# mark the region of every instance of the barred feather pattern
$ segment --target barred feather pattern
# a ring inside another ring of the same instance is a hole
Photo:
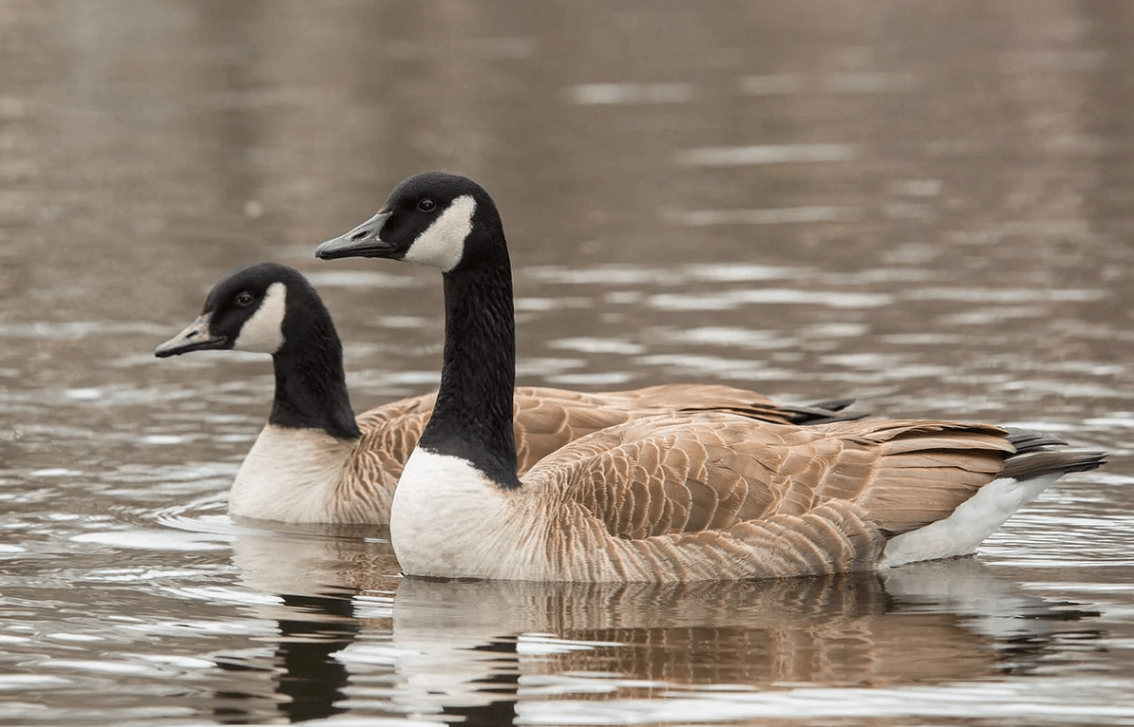
[[[350,447],[343,447],[341,441],[327,436],[325,446],[307,444],[308,449],[294,453],[295,458],[312,458],[311,447],[318,449],[317,457],[329,460],[338,458],[343,462],[338,476],[325,483],[302,483],[309,488],[325,487],[323,495],[305,500],[303,506],[289,507],[285,492],[282,499],[268,496],[266,486],[245,497],[234,491],[232,501],[239,503],[233,514],[294,522],[388,523],[393,492],[406,462],[428,421],[435,401],[435,393],[399,400],[363,413],[356,418],[363,435]],[[518,387],[515,396],[515,432],[519,473],[525,473],[542,458],[574,440],[601,429],[660,412],[697,411],[744,411],[746,416],[766,421],[784,423],[791,419],[795,410],[782,408],[755,392],[718,385],[665,385],[625,391],[588,393],[550,388]],[[246,481],[256,477],[250,461],[248,469],[239,478]],[[277,461],[286,444],[272,452]],[[306,432],[305,440],[323,435]],[[319,476],[325,476],[326,466],[319,470]],[[306,468],[311,462],[294,463]],[[279,501],[256,503],[255,499]]]
[[[532,468],[520,489],[487,494],[475,528],[459,523],[430,523],[434,542],[464,540],[441,559],[428,561],[428,548],[409,546],[411,574],[554,581],[689,581],[798,576],[860,571],[876,568],[888,539],[943,519],[1004,471],[1006,460],[1017,451],[1004,430],[991,425],[917,421],[843,422],[812,427],[763,424],[725,413],[644,417],[579,438]],[[1077,466],[1074,452],[1062,455],[1064,470]],[[421,492],[423,506],[433,494]]]

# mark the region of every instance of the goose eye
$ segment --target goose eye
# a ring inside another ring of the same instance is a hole
[[[246,307],[254,302],[254,296],[250,293],[245,291],[240,293],[236,296],[234,301],[237,306]]]
[[[426,198],[418,202],[417,208],[418,210],[424,212],[429,212],[433,211],[436,207],[436,203],[432,199]]]

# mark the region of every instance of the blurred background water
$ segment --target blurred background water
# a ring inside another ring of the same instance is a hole
[[[516,0],[240,0],[4,0],[0,9],[0,724],[248,724],[323,719],[340,724],[1134,724],[1133,458],[1134,398],[1131,261],[1134,256],[1134,6],[1121,0],[932,3],[885,0],[535,3]],[[792,403],[849,395],[878,416],[963,418],[1028,425],[1113,454],[1106,470],[1066,477],[988,541],[976,559],[916,566],[885,575],[683,588],[403,582],[383,531],[235,524],[225,514],[225,491],[268,412],[273,380],[268,359],[229,352],[156,361],[151,350],[195,317],[212,282],[234,265],[271,259],[301,268],[320,289],[340,326],[357,410],[435,386],[443,328],[435,273],[378,261],[315,262],[313,246],[369,217],[400,178],[431,167],[472,175],[493,193],[505,219],[515,269],[521,383],[597,389],[704,380],[747,386]]]

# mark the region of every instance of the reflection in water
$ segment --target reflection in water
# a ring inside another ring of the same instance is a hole
[[[798,684],[881,688],[983,679],[1031,668],[1060,650],[1059,641],[1072,631],[1076,640],[1098,635],[1067,624],[1089,616],[1067,604],[1052,604],[1019,595],[1013,585],[998,580],[973,559],[896,570],[882,579],[872,574],[761,582],[663,585],[552,584],[402,580],[394,599],[391,644],[401,656],[396,663],[400,687],[394,701],[410,714],[470,714],[480,709],[498,719],[510,709],[502,693],[519,702],[534,700],[601,701],[617,711],[620,700],[658,697],[671,691],[708,686],[746,691],[780,690]]]
[[[256,615],[276,621],[275,651],[268,663],[238,658],[219,658],[217,664],[226,670],[262,672],[272,683],[271,690],[276,696],[266,701],[293,722],[327,717],[345,711],[348,669],[335,655],[355,641],[362,629],[373,621],[357,616],[354,597],[364,589],[379,588],[395,582],[388,574],[397,572],[396,562],[386,547],[348,536],[363,529],[353,526],[290,526],[271,523],[272,530],[240,533],[233,542],[233,562],[239,569],[242,584],[259,593],[275,593],[280,598],[276,604],[255,607]],[[265,705],[264,694],[221,692],[215,695],[220,705],[213,711],[218,721],[233,724],[260,722]],[[255,525],[256,521],[242,520],[245,525]]]
[[[213,0],[5,0],[0,9],[0,527],[0,722],[137,726],[218,719],[259,723],[324,715],[507,723],[765,721],[875,724],[1132,723],[1131,474],[1134,407],[1133,247],[1134,5],[1124,0],[915,3],[898,0],[685,3],[663,0],[596,3]],[[264,418],[273,382],[269,363],[245,358],[158,365],[151,348],[225,269],[261,259],[288,262],[316,277],[345,341],[352,396],[359,410],[436,385],[441,291],[434,276],[373,264],[333,270],[310,257],[325,231],[372,211],[396,180],[429,167],[463,172],[499,191],[516,269],[517,320],[523,383],[601,388],[696,380],[755,387],[788,401],[851,396],[877,414],[1016,422],[1114,453],[1108,470],[1062,483],[1011,521],[980,553],[1003,581],[968,561],[890,574],[883,581],[668,594],[502,590],[490,585],[402,583],[386,544],[335,533],[231,525],[222,498]]]
[[[141,560],[136,566],[105,573],[101,591],[57,589],[52,607],[62,614],[133,598],[126,614],[119,605],[92,619],[77,620],[69,633],[56,634],[65,647],[125,639],[135,651],[176,640],[194,650],[178,655],[102,662],[63,656],[38,662],[36,688],[65,689],[68,681],[43,681],[60,674],[112,680],[118,671],[162,684],[162,664],[176,665],[197,688],[178,701],[181,709],[204,710],[219,722],[237,724],[279,719],[302,721],[343,713],[488,725],[519,722],[716,721],[767,716],[798,718],[797,711],[853,702],[856,714],[920,712],[905,690],[939,686],[933,713],[949,714],[949,700],[990,694],[980,686],[1027,675],[1046,675],[1105,644],[1098,611],[1031,595],[973,559],[914,565],[885,573],[742,583],[672,584],[559,584],[401,579],[387,541],[316,526],[279,526],[256,530],[253,520],[234,525],[170,508],[159,516],[176,530],[156,529],[147,538],[98,538],[119,548],[159,549],[164,538],[187,530],[213,536],[192,553],[211,558],[221,537],[232,541],[231,573],[211,587],[181,587],[183,577]],[[4,579],[4,643],[20,649],[17,627],[41,576],[31,571]],[[1077,700],[1061,694],[1065,709],[1080,709],[1097,695],[1085,691]],[[149,619],[135,607],[149,599],[165,619]],[[1042,698],[1047,679],[1028,683],[1024,696]],[[814,690],[828,690],[822,700],[800,703]],[[673,715],[659,705],[673,703]]]
[[[318,630],[312,631],[310,621],[297,619],[279,621],[281,644],[279,651],[281,672],[278,691],[283,695],[291,697],[291,702],[280,707],[294,722],[330,715],[344,710],[333,705],[344,696],[342,690],[347,682],[347,672],[341,663],[329,657],[351,643],[360,628],[354,619],[349,599],[314,598],[307,596],[284,596],[284,605],[299,610],[340,617],[344,622],[331,624],[323,622]]]
[[[349,594],[323,597],[281,594],[283,609],[295,611],[295,618],[278,620],[278,644],[269,670],[258,667],[275,680],[275,691],[281,698],[277,707],[292,723],[325,717],[345,711],[344,707],[335,705],[345,697],[343,690],[348,680],[347,669],[332,656],[351,643],[361,628],[354,618]],[[215,699],[226,706],[214,709],[215,719],[224,724],[241,724],[259,722],[260,717],[244,705],[246,700],[255,700],[255,695],[218,691]],[[240,661],[217,660],[221,669],[243,671],[252,668]]]
[[[217,692],[216,718],[232,723],[255,721],[271,705],[294,722],[359,708],[377,714],[485,725],[512,724],[524,710],[545,702],[561,705],[561,716],[576,712],[610,717],[630,702],[709,688],[719,701],[729,694],[773,694],[803,686],[884,689],[978,681],[1031,672],[1062,657],[1064,649],[1100,638],[1090,621],[1099,614],[1022,593],[972,558],[910,566],[885,573],[734,583],[676,584],[554,584],[400,578],[388,545],[308,532],[241,533],[234,541],[234,559],[245,587],[279,594],[278,602],[253,607],[258,616],[275,621],[273,656],[267,661],[231,655],[217,660],[225,669],[260,672],[264,688],[243,693]]]

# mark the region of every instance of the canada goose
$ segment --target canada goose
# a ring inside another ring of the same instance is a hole
[[[271,416],[240,468],[228,498],[231,515],[287,522],[388,523],[391,495],[402,469],[429,417],[435,396],[423,395],[389,403],[354,417],[346,388],[341,344],[329,313],[314,288],[300,273],[281,264],[261,263],[231,270],[211,289],[200,317],[174,338],[156,347],[156,356],[165,357],[206,349],[232,349],[273,354],[276,382]],[[722,386],[684,387],[664,386],[618,392],[582,393],[549,388],[517,389],[515,439],[519,445],[519,467],[524,471],[544,455],[589,432],[647,413],[696,408],[738,409],[772,421],[814,422],[846,417],[835,410],[849,402],[836,401],[814,407],[782,408],[754,392]]]
[[[318,258],[383,257],[437,267],[443,273],[446,319],[442,377],[434,413],[404,469],[391,506],[391,542],[405,574],[425,576],[577,581],[699,580],[789,576],[868,569],[969,553],[1013,512],[1064,473],[1094,469],[1103,462],[1103,452],[1063,453],[1048,449],[1054,438],[987,425],[931,421],[864,421],[805,427],[760,422],[740,415],[717,412],[664,414],[634,419],[570,442],[519,477],[510,415],[515,355],[511,273],[502,224],[494,201],[483,188],[467,178],[435,172],[408,177],[395,188],[378,214],[347,234],[319,245]]]

